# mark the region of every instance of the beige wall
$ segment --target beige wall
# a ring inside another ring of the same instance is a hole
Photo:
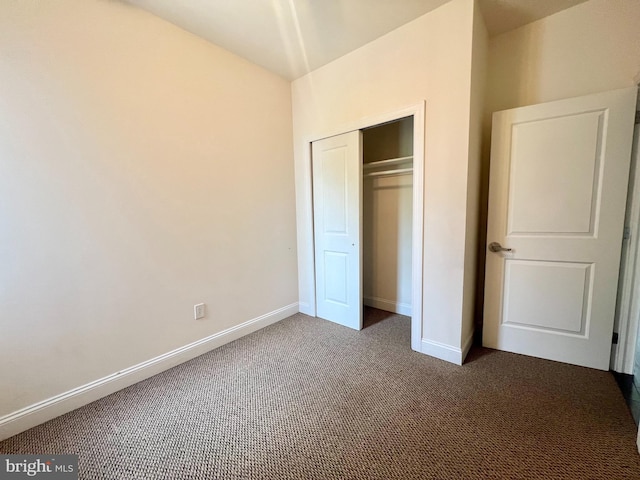
[[[488,54],[488,33],[477,3],[474,8],[472,50],[471,89],[471,94],[469,106],[470,116],[470,125],[468,161],[468,176],[466,228],[464,292],[462,333],[461,340],[464,346],[471,341],[474,330],[474,324],[478,317],[477,312],[477,285],[478,265],[484,263],[484,252],[483,243],[477,241],[480,235],[486,236],[480,204],[481,190],[482,150],[482,131],[486,90],[486,85]]]
[[[119,2],[90,0],[1,1],[0,7],[0,416],[113,373],[235,325],[297,302],[295,210],[290,83],[151,15]],[[206,320],[193,321],[193,304],[204,301],[210,310]]]
[[[423,296],[423,338],[450,351],[460,348],[467,225],[467,167],[469,156],[469,120],[473,2],[469,0],[454,0],[428,14],[293,82],[294,150],[296,166],[296,186],[301,310],[314,312],[313,251],[309,151],[309,142],[375,115],[381,115],[426,100],[424,200],[424,261],[422,267],[424,281]]]
[[[640,3],[636,0],[591,0],[531,24],[491,39],[489,57],[489,85],[487,107],[490,112],[521,106],[631,86],[640,81]]]

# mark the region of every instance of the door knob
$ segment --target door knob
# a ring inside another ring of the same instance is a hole
[[[488,246],[489,251],[494,253],[503,252],[512,252],[512,248],[503,248],[499,242],[491,242]]]

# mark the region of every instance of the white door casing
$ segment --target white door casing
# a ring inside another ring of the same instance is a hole
[[[313,142],[312,147],[313,202],[314,220],[315,264],[317,316],[354,329],[362,329],[362,271],[361,267],[362,207],[362,133],[358,130]]]
[[[634,130],[633,151],[631,160],[629,188],[626,211],[625,226],[628,236],[624,239],[622,247],[616,318],[614,328],[619,334],[619,343],[613,346],[613,353],[610,365],[611,370],[627,374],[634,374],[640,378],[640,358],[636,359],[636,342],[640,339],[637,335],[640,312],[640,297],[636,293],[640,284],[640,193],[640,129],[637,121]]]
[[[606,370],[609,366],[634,119],[636,91],[636,87],[497,112],[493,116],[487,244],[497,242],[512,251],[494,253],[487,250],[483,343],[487,347]]]

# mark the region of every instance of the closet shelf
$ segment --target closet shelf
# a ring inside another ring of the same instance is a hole
[[[413,160],[413,156],[402,157],[396,158],[364,163],[363,166],[364,169],[372,168],[403,163]]]
[[[362,176],[364,177],[372,177],[385,176],[400,175],[408,173],[413,171],[413,168],[401,168],[403,169],[398,169],[379,171],[367,173]]]

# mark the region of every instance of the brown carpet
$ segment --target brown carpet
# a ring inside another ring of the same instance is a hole
[[[610,373],[483,349],[473,350],[466,365],[459,367],[410,351],[410,319],[369,309],[369,327],[359,332],[299,314],[131,387],[0,443],[1,453],[78,453],[82,479],[593,479],[640,479],[640,457],[635,447],[636,426]]]

